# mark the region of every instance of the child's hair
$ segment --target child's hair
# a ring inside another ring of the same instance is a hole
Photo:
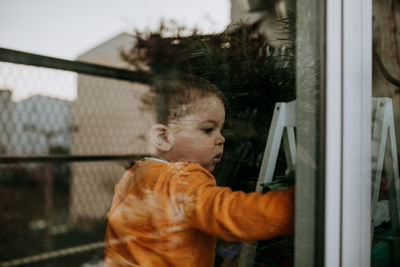
[[[163,79],[157,79],[153,84],[153,89],[156,94],[157,116],[157,123],[167,124],[172,120],[177,119],[188,114],[189,111],[184,107],[187,105],[193,103],[202,98],[213,95],[219,98],[226,107],[227,101],[223,94],[216,85],[205,79],[198,76],[185,74],[179,76],[175,76],[171,78]]]

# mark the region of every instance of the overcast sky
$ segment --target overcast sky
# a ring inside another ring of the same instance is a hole
[[[161,18],[165,20],[173,19],[188,27],[198,26],[204,33],[222,31],[230,22],[230,0],[0,0],[0,47],[9,48],[39,54],[68,59],[74,59],[82,53],[123,31],[132,33],[135,28],[143,31],[147,28],[154,29],[158,26]]]
[[[122,32],[133,33],[135,29],[142,31],[147,29],[154,30],[158,28],[161,19],[168,21],[172,19],[189,28],[197,27],[204,33],[220,32],[226,28],[230,21],[230,0],[0,0],[0,47],[60,58],[74,60],[81,54]],[[7,89],[12,91],[12,97],[16,101],[38,94],[70,100],[76,99],[76,73],[0,62],[0,89]]]

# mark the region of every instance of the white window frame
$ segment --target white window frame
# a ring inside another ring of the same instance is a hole
[[[326,51],[325,126],[326,131],[325,142],[325,246],[324,265],[328,267],[339,266],[370,266],[371,234],[371,133],[372,71],[372,0],[326,0]]]

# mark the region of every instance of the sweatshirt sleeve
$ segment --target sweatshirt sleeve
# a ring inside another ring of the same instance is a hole
[[[239,191],[232,191],[227,187],[221,187],[217,186],[214,178],[211,174],[199,167],[190,169],[185,175],[177,175],[174,187],[175,194],[186,197],[179,197],[179,203],[175,202],[175,206],[182,205],[188,222],[191,226],[205,232],[229,241],[249,241],[273,238],[278,236],[293,234],[294,192],[294,188],[286,190],[274,191],[270,191],[264,194],[254,192],[250,193],[246,193]]]

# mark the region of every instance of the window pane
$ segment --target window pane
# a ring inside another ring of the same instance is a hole
[[[39,266],[101,266],[104,262],[104,247],[111,243],[136,245],[149,240],[162,250],[169,241],[181,240],[179,234],[168,240],[160,239],[182,227],[168,220],[166,231],[153,230],[154,223],[160,217],[146,209],[161,210],[143,195],[130,204],[128,211],[149,212],[148,220],[134,229],[143,228],[140,242],[130,242],[131,234],[125,238],[105,239],[110,216],[120,195],[124,174],[135,163],[157,153],[149,148],[149,142],[155,142],[148,133],[157,124],[173,125],[176,119],[195,109],[186,102],[183,109],[169,107],[167,117],[163,112],[165,103],[156,102],[155,84],[183,72],[204,78],[217,86],[224,96],[217,94],[220,100],[207,103],[198,116],[211,113],[212,104],[221,100],[227,113],[223,120],[212,120],[211,125],[194,128],[207,137],[216,134],[225,149],[213,155],[211,167],[205,163],[179,158],[169,160],[198,163],[215,177],[219,192],[226,190],[212,205],[201,210],[205,223],[212,222],[209,229],[196,220],[196,238],[190,237],[192,244],[179,249],[191,257],[191,250],[203,245],[197,237],[207,232],[205,249],[212,252],[197,259],[205,259],[217,266],[248,266],[252,264],[274,266],[292,266],[295,261],[301,266],[320,266],[323,253],[323,229],[322,124],[320,113],[323,108],[324,75],[323,61],[324,27],[323,8],[318,1],[310,0],[296,6],[294,1],[253,1],[249,0],[144,2],[139,5],[133,1],[119,1],[112,5],[97,0],[78,4],[73,1],[60,1],[57,6],[44,1],[37,1],[34,6],[16,4],[7,0],[0,3],[0,46],[8,48],[0,50],[0,209],[4,211],[0,219],[2,227],[1,238],[7,244],[0,249],[0,265],[13,266],[28,264]],[[257,216],[265,211],[258,201],[249,204],[249,196],[225,203],[233,191],[242,191],[253,197],[281,191],[284,201],[275,201],[271,217],[278,216],[276,225],[264,226],[269,220],[256,220],[249,214],[254,207]],[[293,189],[296,193],[297,237],[293,236]],[[169,200],[159,202],[162,212],[169,211],[182,215],[180,207],[164,206]],[[33,30],[24,33],[20,21],[32,21]],[[188,149],[201,141],[185,139],[181,148]],[[122,226],[131,224],[128,217],[116,215]],[[121,257],[135,264],[139,259],[119,253]],[[22,41],[18,36],[30,36],[30,42]],[[57,58],[35,57],[28,52]],[[171,158],[160,157],[152,161],[162,162]],[[302,182],[294,190],[295,177]],[[279,229],[270,235],[265,234],[275,227]],[[64,30],[66,25],[75,25],[74,29]],[[56,58],[76,59],[75,63]],[[48,66],[52,60],[56,60],[56,66]],[[182,101],[191,100],[191,96],[184,96]],[[166,252],[161,258],[171,260]],[[264,234],[262,238],[252,233]],[[256,240],[254,244],[243,241]]]
[[[372,108],[373,112],[372,147],[372,205],[373,239],[371,257],[371,266],[396,266],[400,264],[400,259],[398,251],[400,251],[400,184],[399,171],[400,117],[400,95],[399,91],[400,81],[399,70],[400,64],[399,29],[400,25],[399,21],[400,5],[395,1],[373,1],[373,61],[374,65],[373,74],[373,94],[374,98]]]
[[[322,1],[311,1],[297,1],[296,62],[296,104],[297,146],[296,181],[296,241],[295,245],[296,251],[296,266],[322,266],[323,254],[323,191],[324,180],[322,167],[324,162],[323,139],[323,127],[324,123],[321,114],[324,108],[324,75],[325,41],[324,8]]]

